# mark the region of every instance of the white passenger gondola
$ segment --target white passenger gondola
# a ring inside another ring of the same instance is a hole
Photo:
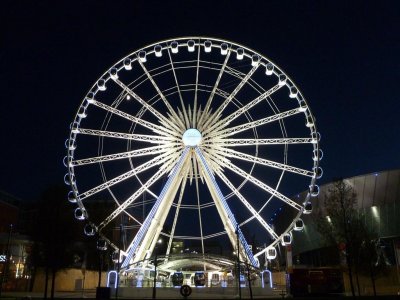
[[[131,63],[131,59],[129,58],[125,58],[123,63],[124,65],[125,70],[131,70],[132,68]]]
[[[242,60],[244,57],[244,49],[242,48],[238,48],[237,50],[237,54],[236,58],[239,60]]]
[[[105,91],[106,89],[105,81],[104,79],[100,79],[99,81],[98,79],[97,86],[100,91]]]
[[[208,40],[204,42],[204,48],[206,53],[210,53],[212,48],[212,42]]]
[[[296,220],[293,230],[294,229],[295,231],[299,231],[303,230],[304,226],[304,224],[302,220],[300,219]]]
[[[161,57],[162,55],[162,49],[161,45],[156,45],[154,48],[155,56],[157,57]]]
[[[304,214],[311,214],[312,210],[312,203],[310,202],[306,202],[304,205],[303,215]]]
[[[277,252],[275,247],[274,247],[271,246],[267,248],[267,253],[266,251],[267,259],[275,259],[277,255]]]
[[[139,55],[139,60],[143,63],[145,63],[147,61],[146,54],[147,56],[146,51],[143,51],[143,50],[139,52],[138,57]]]
[[[171,48],[171,52],[175,54],[178,53],[178,43],[176,41],[172,41],[174,42],[171,42],[170,46]]]

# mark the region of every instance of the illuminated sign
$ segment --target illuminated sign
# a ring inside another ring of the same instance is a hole
[[[0,255],[0,262],[6,262],[6,255]]]

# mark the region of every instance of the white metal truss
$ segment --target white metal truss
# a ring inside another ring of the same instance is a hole
[[[153,131],[158,134],[163,135],[169,135],[167,134],[173,135],[176,133],[164,127],[157,125],[154,124],[143,119],[136,117],[117,109],[95,100],[94,99],[91,103],[94,105],[99,107],[109,112],[119,116],[128,120],[136,123]]]
[[[166,161],[171,161],[171,156],[173,155],[173,151],[170,151],[158,156],[143,164],[138,166],[138,167],[126,172],[95,187],[89,190],[79,194],[79,200],[83,200],[95,194],[121,182],[153,167],[168,162]]]
[[[99,229],[103,228],[116,217],[122,212],[132,203],[144,192],[155,182],[159,179],[165,174],[169,171],[170,164],[166,164],[158,170],[149,180],[145,183],[131,196],[125,201],[115,210],[99,225]],[[170,162],[174,160],[173,158]]]
[[[222,66],[220,70],[216,81],[205,106],[204,111],[199,120],[199,128],[202,132],[204,131],[203,122],[202,122],[205,116],[209,116],[209,113],[212,101],[213,101],[215,94],[225,70],[225,68],[230,57],[231,53],[232,52],[228,50],[226,57]]]
[[[296,108],[288,111],[276,114],[275,115],[258,120],[250,122],[245,124],[239,125],[218,131],[213,132],[208,135],[211,137],[218,136],[222,138],[223,137],[231,136],[240,132],[260,126],[292,116],[301,112],[300,109]]]
[[[238,117],[265,99],[270,96],[282,87],[283,86],[278,84],[273,87],[259,96],[254,99],[233,113],[212,125],[204,131],[204,135],[205,134],[215,128],[219,128],[222,124],[225,127]]]
[[[176,143],[170,143],[160,146],[156,146],[145,148],[119,153],[112,154],[95,157],[93,157],[72,161],[72,166],[79,166],[89,164],[104,162],[108,161],[112,161],[120,159],[138,157],[142,156],[158,154],[166,152],[164,147],[170,147],[172,148],[178,144]]]
[[[182,129],[186,128],[185,127],[183,123],[180,119],[176,113],[173,109],[169,102],[161,91],[153,78],[150,74],[147,69],[141,61],[142,60],[138,60],[142,68],[152,84],[161,98],[163,102],[167,108],[169,113],[173,116],[174,119],[181,128]]]
[[[232,149],[225,148],[225,149],[221,148],[221,150],[216,150],[221,152],[227,157],[238,158],[236,159],[244,160],[250,162],[252,162],[266,166],[282,170],[287,171],[301,175],[312,177],[314,176],[314,172],[306,170],[296,167],[269,160],[254,156],[243,153]]]
[[[151,105],[149,104],[139,96],[131,89],[125,85],[119,80],[117,79],[113,79],[121,88],[136,100],[145,108],[158,118],[162,124],[170,130],[180,130],[183,128],[180,128],[172,122],[165,117]],[[164,95],[163,97],[162,95],[162,99],[165,99]],[[157,91],[159,91],[158,87],[157,86]]]
[[[232,92],[224,101],[212,115],[205,123],[204,127],[207,128],[210,123],[219,119],[219,117],[223,111],[234,98],[254,73],[257,69],[259,65],[256,65],[250,70],[242,80],[236,87]]]
[[[198,97],[198,84],[199,76],[200,52],[200,47],[198,47],[197,54],[196,76],[195,89],[194,95],[193,110],[192,127],[192,128],[196,128],[197,124],[197,111],[198,107],[197,103]]]
[[[298,210],[302,210],[302,206],[298,204],[294,201],[279,192],[261,181],[228,161],[229,162],[225,162],[226,167],[244,178],[247,179],[254,184],[264,190],[270,194],[283,201],[294,208]]]
[[[79,128],[78,127],[77,132],[79,133],[87,135],[91,135],[101,137],[107,137],[123,139],[135,141],[146,142],[156,144],[166,144],[170,142],[171,141],[177,140],[175,137],[165,136],[148,135],[136,134],[123,133],[119,132],[114,132],[98,130]]]
[[[315,140],[311,138],[285,138],[263,139],[221,139],[215,138],[214,137],[213,142],[217,144],[221,144],[226,147],[248,146],[259,145],[275,145],[296,144],[309,144],[314,143]]]
[[[184,120],[184,128],[189,128],[190,126],[189,118],[188,117],[184,102],[182,96],[182,95],[175,70],[173,60],[172,61],[170,50],[168,49],[169,60],[171,65],[171,68],[175,82],[179,97],[181,106],[183,113],[183,117],[184,118],[180,117],[181,120]],[[179,110],[178,108],[178,112],[179,114]]]
[[[173,223],[171,230],[171,232],[168,243],[165,258],[165,262],[167,262],[170,253],[173,240],[173,239],[175,235],[175,230],[177,222],[184,193],[185,188],[186,186],[187,180],[182,180],[181,183],[181,187],[179,195],[178,203],[177,204],[175,213]],[[184,169],[186,169],[183,178],[186,178],[189,168],[187,165]]]
[[[260,215],[253,207],[242,195],[231,182],[222,172],[217,172],[218,175],[223,181],[235,194],[239,199],[245,206],[254,216],[267,231],[271,236],[274,239],[278,239],[278,235],[275,232]]]

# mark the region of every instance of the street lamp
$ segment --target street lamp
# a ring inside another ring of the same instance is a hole
[[[155,257],[154,262],[154,276],[153,289],[153,293],[152,298],[155,299],[156,299],[156,288],[157,270],[157,255],[158,245],[162,244],[163,240],[160,238],[157,242],[155,247],[154,250]]]
[[[118,299],[118,292],[120,281],[120,277],[119,279],[120,274],[121,258],[121,248],[123,245],[122,240],[123,228],[123,224],[121,223],[119,227],[120,231],[120,245],[118,248],[118,253],[117,270],[117,279],[116,277],[117,282],[115,296],[116,299]]]
[[[240,255],[239,232],[239,224],[237,224],[235,234],[236,232],[237,238],[237,261],[238,281],[238,285],[239,299],[241,299],[241,297],[240,274],[241,269],[240,264]]]

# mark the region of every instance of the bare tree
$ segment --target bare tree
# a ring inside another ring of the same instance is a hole
[[[354,254],[355,244],[357,237],[357,229],[352,226],[357,223],[358,216],[356,208],[356,203],[357,197],[352,187],[344,182],[342,179],[333,184],[333,187],[329,189],[324,199],[324,208],[320,210],[316,221],[317,229],[329,244],[337,245],[339,247],[340,244],[345,244],[345,253],[352,296],[355,297],[355,292],[353,278],[353,267],[355,255]]]
[[[362,241],[360,246],[359,257],[359,267],[362,272],[369,275],[370,277],[374,295],[376,297],[377,294],[376,289],[376,279],[379,274],[384,273],[387,265],[382,248],[380,244],[380,241],[377,235],[374,231],[370,230],[364,225],[360,227],[359,235]]]
[[[76,239],[82,232],[81,225],[75,221],[68,202],[65,199],[66,189],[61,186],[51,186],[45,190],[40,200],[37,204],[38,214],[37,219],[30,230],[30,234],[33,238],[35,242],[33,256],[35,267],[45,267],[45,285],[44,298],[47,298],[48,280],[50,276],[51,279],[51,291],[50,298],[54,298],[56,274],[61,270],[71,265],[73,256],[71,251],[71,247]]]

